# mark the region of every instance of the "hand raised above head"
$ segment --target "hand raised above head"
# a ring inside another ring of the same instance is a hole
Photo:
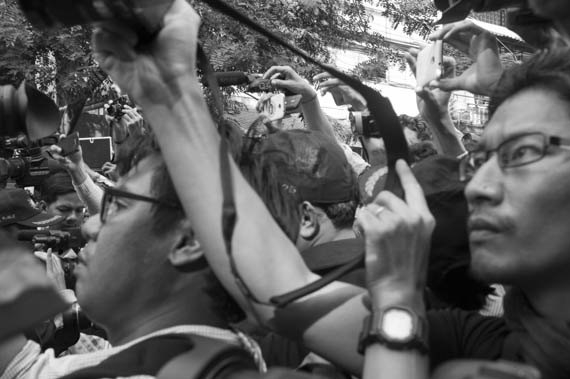
[[[359,214],[358,226],[364,231],[366,251],[366,268],[368,284],[373,303],[381,301],[374,296],[375,290],[382,290],[387,287],[391,289],[401,289],[407,291],[422,291],[426,281],[428,259],[431,237],[435,224],[434,218],[429,210],[422,190],[410,169],[403,160],[397,162],[396,168],[405,193],[405,201],[387,191],[381,192],[374,201],[363,209]]]
[[[137,35],[125,26],[116,22],[106,22],[98,24],[93,34],[93,45],[94,55],[103,70],[107,72],[120,87],[130,95],[132,99],[141,104],[148,100],[160,103],[172,101],[173,89],[168,87],[178,78],[188,76],[195,76],[197,43],[200,18],[193,8],[184,0],[175,0],[164,18],[164,26],[153,40],[144,46],[138,46],[139,41]]]
[[[303,96],[303,102],[308,101],[316,96],[316,92],[309,82],[303,78],[289,66],[272,66],[263,76],[264,78],[271,79],[271,83],[275,88],[287,90],[295,94],[299,94]]]
[[[441,29],[430,36],[430,40],[442,39],[467,55],[474,61],[471,67],[457,77],[443,79],[431,82],[430,85],[447,91],[456,90],[465,90],[473,93],[487,96],[491,95],[499,80],[504,70],[500,61],[496,39],[493,35],[475,24],[470,19],[459,22],[446,25]]]

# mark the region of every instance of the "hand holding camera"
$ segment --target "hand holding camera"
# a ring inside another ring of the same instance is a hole
[[[350,105],[355,111],[363,111],[367,108],[366,100],[357,92],[349,86],[345,84],[337,78],[333,77],[327,72],[322,72],[313,77],[314,81],[318,82],[318,88],[321,92],[321,95],[325,95],[328,91],[333,95],[336,105]]]
[[[441,79],[432,82],[428,84],[446,91],[459,90],[464,90],[481,95],[490,96],[498,82],[503,72],[503,68],[500,59],[496,39],[493,35],[476,25],[470,19],[451,24],[444,25],[441,29],[430,36],[430,40],[437,40],[441,39],[450,44],[468,56],[474,61],[473,65],[458,77]]]
[[[302,103],[308,102],[314,99],[317,95],[317,93],[310,83],[297,74],[290,66],[272,66],[263,76],[263,78],[269,78],[271,85],[275,88],[291,92],[292,93],[302,95]]]
[[[138,35],[130,28],[120,21],[111,21],[98,24],[93,35],[93,43],[94,55],[101,68],[106,71],[121,88],[138,104],[173,104],[181,95],[183,88],[176,89],[172,84],[183,78],[195,78],[196,56],[196,50],[200,17],[190,5],[184,0],[175,0],[164,17],[164,23],[165,27],[160,30],[152,42],[145,44],[144,50],[139,48],[140,41]]]
[[[428,123],[437,122],[448,116],[448,108],[451,92],[439,88],[421,87],[417,86],[416,91],[418,108],[421,115]],[[443,59],[443,72],[441,79],[454,78],[456,70],[456,63],[454,58],[446,56]],[[412,72],[416,75],[418,63],[417,58],[419,50],[412,47],[404,56]]]

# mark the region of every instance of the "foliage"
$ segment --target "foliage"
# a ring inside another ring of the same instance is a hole
[[[376,3],[384,8],[383,15],[389,17],[392,21],[392,25],[395,29],[399,26],[403,26],[404,32],[410,35],[416,33],[425,38],[434,31],[434,22],[437,16],[437,10],[432,0],[381,0]]]
[[[17,85],[24,79],[35,83],[39,89],[52,94],[57,93],[58,105],[65,105],[85,96],[92,97],[90,103],[98,101],[108,93],[109,82],[105,81],[106,75],[99,70],[90,51],[90,27],[75,26],[70,28],[47,31],[33,28],[18,9],[17,0],[0,0],[0,83]],[[262,2],[251,0],[228,0],[228,3],[240,9],[259,23],[274,31],[297,46],[324,61],[330,61],[328,47],[343,48],[354,42],[367,46],[380,46],[384,43],[381,36],[369,31],[369,19],[364,6],[365,0],[269,0]],[[188,0],[202,16],[201,40],[216,70],[229,71],[263,72],[273,64],[290,64],[303,75],[310,76],[317,70],[289,52],[196,0]]]
[[[39,89],[49,94],[57,93],[58,104],[66,104],[73,101],[79,97],[90,96],[94,88],[98,87],[106,77],[95,65],[90,50],[90,29],[78,26],[54,31],[39,30],[32,27],[19,10],[16,0],[2,0],[0,4],[0,83],[16,85],[25,79],[36,84]]]

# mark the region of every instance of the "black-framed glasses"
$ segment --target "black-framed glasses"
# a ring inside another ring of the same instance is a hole
[[[550,146],[555,146],[570,150],[570,140],[556,136],[547,135],[539,132],[533,132],[515,136],[506,140],[494,149],[484,150],[476,150],[469,152],[461,159],[459,169],[461,181],[467,181],[471,179],[479,168],[490,159],[493,153],[496,153],[499,166],[502,169],[522,166],[536,162],[542,159],[546,154]]]
[[[107,187],[104,189],[104,193],[101,205],[100,214],[100,219],[102,224],[104,224],[108,218],[109,214],[113,214],[117,209],[117,202],[114,200],[117,198],[125,198],[140,201],[142,201],[170,208],[177,209],[180,207],[178,205],[171,202],[161,200],[154,198],[132,193],[124,191],[111,187]]]

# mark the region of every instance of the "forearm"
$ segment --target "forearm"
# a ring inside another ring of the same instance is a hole
[[[103,197],[103,190],[98,186],[95,183],[88,174],[84,167],[81,164],[77,169],[69,171],[72,178],[73,185],[80,199],[87,208],[90,215],[98,214],[100,211],[101,202]]]
[[[427,121],[429,127],[432,132],[435,144],[437,149],[440,154],[455,157],[459,156],[466,151],[460,138],[460,134],[455,127],[449,115],[446,115],[436,120],[431,120]]]
[[[381,379],[385,378],[394,379],[427,379],[429,376],[429,360],[426,354],[414,349],[410,350],[399,350],[391,349],[380,343],[372,343],[365,349],[365,359],[362,379]],[[383,288],[380,285],[379,290],[371,293],[373,308],[384,309],[391,307],[405,307],[411,310],[425,320],[426,314],[422,291],[418,290],[414,288],[408,291],[399,286],[394,287],[389,285]],[[427,333],[424,329],[424,338],[427,338]],[[423,328],[427,327],[427,322],[421,327]]]
[[[334,132],[331,124],[329,120],[321,108],[316,92],[313,97],[302,105],[303,116],[304,116],[307,128],[313,131],[318,131],[328,135],[334,138]]]

